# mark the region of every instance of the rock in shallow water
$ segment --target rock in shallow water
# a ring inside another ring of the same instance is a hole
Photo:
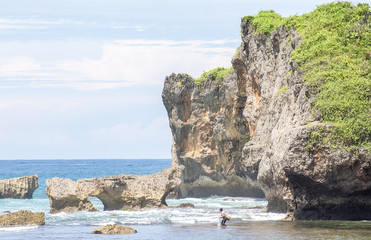
[[[39,176],[36,175],[32,176],[26,176],[15,178],[0,180],[0,199],[8,198],[21,199],[31,199],[34,191],[38,188],[38,177]]]
[[[182,203],[178,206],[176,207],[179,208],[194,208],[195,207],[194,204],[190,203]]]
[[[129,234],[136,233],[138,232],[134,229],[120,225],[116,224],[110,224],[97,229],[96,229],[91,233],[96,234],[105,234],[109,235],[116,234]]]
[[[90,201],[88,193],[82,190],[77,183],[69,179],[54,178],[46,180],[47,187],[46,192],[49,197],[50,203],[50,213],[57,213],[62,211],[66,212],[87,211],[89,212],[98,211],[93,205]]]
[[[104,210],[130,210],[135,209],[166,206],[166,197],[172,191],[181,183],[181,176],[182,166],[176,166],[151,175],[122,175],[100,178],[80,179],[75,182],[69,179],[53,178],[46,181],[47,186],[46,193],[48,194],[52,213],[63,211],[65,212],[88,211],[97,211],[89,200],[89,196],[96,197],[101,200],[104,206]]]
[[[2,215],[0,215],[0,226],[17,226],[38,225],[44,225],[45,223],[45,213],[43,212],[38,212],[34,213],[30,211],[24,210],[20,210],[22,211],[19,211]]]

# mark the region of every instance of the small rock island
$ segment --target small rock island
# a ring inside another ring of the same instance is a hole
[[[39,187],[38,182],[38,177],[39,176],[36,175],[32,176],[26,176],[15,178],[0,180],[0,199],[8,198],[19,199],[31,199],[35,190]]]

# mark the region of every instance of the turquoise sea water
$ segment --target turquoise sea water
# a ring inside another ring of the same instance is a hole
[[[193,198],[174,200],[167,200],[168,205],[173,206],[188,202],[193,203],[196,208],[180,209],[176,208],[162,209],[148,209],[136,211],[103,211],[103,204],[96,198],[90,198],[94,205],[102,211],[91,213],[86,212],[49,214],[49,201],[45,192],[45,180],[54,177],[68,178],[75,180],[82,178],[101,177],[122,174],[151,174],[171,166],[171,159],[155,160],[151,159],[135,160],[22,160],[0,161],[0,179],[3,179],[38,174],[40,187],[34,192],[33,200],[0,199],[0,215],[6,211],[28,210],[35,211],[42,211],[46,213],[46,226],[14,227],[6,227],[0,228],[0,239],[131,239],[268,239],[371,239],[371,222],[364,221],[356,222],[324,221],[298,222],[290,223],[276,221],[286,216],[282,214],[267,213],[264,208],[268,202],[264,199],[220,196],[199,199]],[[129,226],[137,230],[138,234],[110,236],[95,235],[91,234],[94,229],[104,225],[115,223]],[[227,227],[222,229],[219,225],[218,210],[221,206],[232,218]],[[110,216],[113,212],[118,216]]]

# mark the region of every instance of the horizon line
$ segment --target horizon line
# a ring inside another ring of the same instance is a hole
[[[95,158],[60,158],[40,159],[34,158],[36,159],[0,159],[0,161],[30,161],[35,160],[46,161],[50,160],[52,161],[57,160],[55,161],[62,160],[68,161],[77,160],[172,160],[172,158]]]

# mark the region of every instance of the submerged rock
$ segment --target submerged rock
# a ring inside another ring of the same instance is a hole
[[[137,231],[135,229],[128,227],[116,224],[110,224],[96,229],[91,233],[96,234],[106,234],[110,235],[115,234],[128,234],[137,233]]]
[[[38,225],[44,225],[45,223],[45,213],[43,212],[38,212],[34,213],[30,211],[22,210],[20,211],[19,211],[2,215],[0,215],[0,226],[17,226]]]
[[[194,204],[190,203],[181,203],[181,204],[176,207],[179,208],[194,208],[195,207]]]
[[[63,211],[67,212],[82,211],[96,211],[88,197],[91,196],[96,197],[101,200],[104,206],[104,210],[118,210],[135,209],[166,206],[166,196],[177,187],[181,182],[181,175],[182,167],[175,167],[166,169],[158,173],[147,175],[120,175],[102,178],[80,179],[75,182],[69,179],[52,178],[46,181],[47,187],[46,192],[50,199],[51,212],[56,212]]]
[[[0,180],[0,199],[8,198],[21,199],[31,199],[34,191],[38,188],[38,177],[39,176],[36,175],[32,176],[26,176],[15,178]]]

